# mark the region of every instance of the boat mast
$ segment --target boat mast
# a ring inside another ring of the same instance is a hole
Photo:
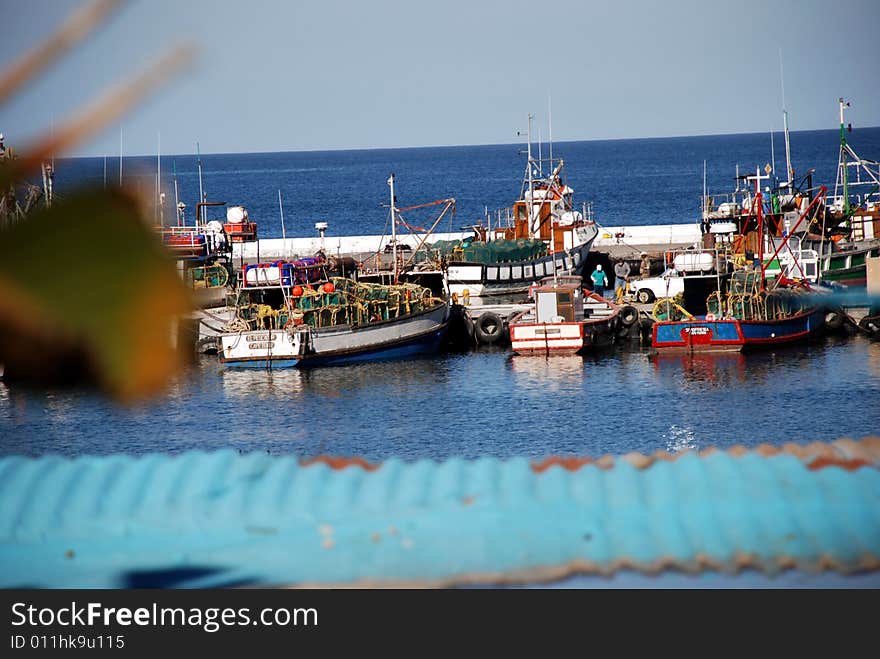
[[[765,286],[764,263],[763,255],[764,253],[764,229],[762,209],[762,200],[760,188],[761,174],[759,166],[756,170],[756,187],[755,206],[757,215],[758,231],[758,244],[760,271],[761,278],[760,285],[760,290],[764,292]]]
[[[528,229],[530,238],[534,238],[533,232],[534,216],[535,212],[534,207],[534,190],[532,172],[531,132],[531,123],[534,116],[530,112],[528,115],[527,138],[528,142],[527,149],[527,168],[529,195],[529,224]]]
[[[177,175],[176,168],[176,160],[172,160],[173,176],[174,187],[175,197],[175,213],[177,216],[177,223],[179,227],[181,223],[180,221],[181,215],[179,205],[179,192]]]
[[[703,192],[702,215],[703,219],[707,218],[708,212],[708,205],[707,182],[707,162],[704,158],[703,169]]]
[[[844,102],[844,98],[840,97],[839,102],[840,130],[840,146],[839,169],[839,176],[842,177],[843,193],[843,207],[844,217],[846,218],[847,226],[849,226],[850,206],[848,192],[847,153],[847,147],[845,134],[844,115],[844,109],[851,106],[849,102]]]
[[[785,100],[784,89],[784,80],[781,47],[779,51],[780,61],[780,71],[782,95],[783,117],[785,145],[787,185],[790,194],[792,190],[794,174],[791,163],[790,146],[790,139],[788,123],[788,118]]]
[[[548,93],[548,118],[549,140],[549,152],[550,168],[553,169],[553,149],[552,126],[552,98]]]
[[[200,202],[204,203],[206,200],[203,189],[202,172],[202,166],[200,154],[200,145],[197,140],[197,160],[199,180],[199,190]],[[204,224],[205,207],[203,205],[199,214],[200,216],[196,218],[196,225],[198,226],[200,222]]]
[[[393,277],[393,283],[397,284],[397,279],[398,275],[397,270],[397,252],[396,229],[396,223],[397,221],[395,203],[394,184],[395,177],[393,173],[391,173],[387,181],[390,188],[390,206],[391,218],[392,240]]]
[[[282,194],[280,188],[278,191],[279,206],[282,235],[283,252],[286,252],[286,236],[284,218],[283,211]]]

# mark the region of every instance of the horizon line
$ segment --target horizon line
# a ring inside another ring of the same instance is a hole
[[[201,151],[201,156],[210,155],[237,155],[283,153],[318,153],[342,151],[389,151],[427,149],[473,147],[511,146],[524,143],[517,141],[510,142],[418,145],[399,146],[345,147],[336,147],[287,149],[272,151]],[[783,129],[775,130],[769,131],[752,131],[746,132],[683,134],[660,136],[626,137],[608,138],[589,138],[557,140],[552,144],[559,144],[589,142],[608,142],[711,137],[719,137],[761,135],[784,133]],[[80,155],[58,156],[61,159],[111,158],[118,159],[120,154],[109,154],[95,155]],[[838,131],[839,128],[810,129],[790,130],[789,133],[807,133],[827,131]],[[155,157],[156,153],[123,154],[123,158],[132,158]],[[161,154],[161,158],[171,158],[179,156],[195,156],[195,152],[187,153]],[[863,126],[854,130],[868,130],[880,128],[880,126]],[[543,140],[542,144],[550,141]]]

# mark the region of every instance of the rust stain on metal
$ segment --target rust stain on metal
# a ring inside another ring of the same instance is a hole
[[[539,462],[533,462],[531,465],[532,472],[541,473],[553,466],[559,466],[569,471],[576,471],[585,465],[593,463],[592,458],[576,457],[571,457],[551,456]]]
[[[350,467],[356,466],[368,471],[374,471],[378,469],[379,465],[371,463],[364,459],[359,457],[335,457],[327,455],[321,455],[311,458],[304,458],[299,461],[301,466],[306,467],[318,464],[324,464],[335,470],[341,470]]]
[[[837,466],[849,471],[853,471],[864,466],[872,466],[871,462],[860,459],[845,459],[823,456],[818,457],[808,464],[808,469],[815,471],[830,466]]]

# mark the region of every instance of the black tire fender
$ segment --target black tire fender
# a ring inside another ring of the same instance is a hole
[[[831,330],[837,330],[841,328],[844,322],[844,315],[840,310],[830,309],[825,313],[825,326]]]
[[[639,310],[635,307],[631,305],[624,305],[620,312],[620,319],[623,326],[629,328],[639,320]]]
[[[488,311],[479,315],[474,324],[474,332],[477,339],[481,344],[493,344],[500,340],[504,333],[504,324],[501,318],[496,314]]]

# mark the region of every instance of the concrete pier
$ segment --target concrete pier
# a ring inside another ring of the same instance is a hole
[[[390,237],[381,235],[360,236],[332,236],[304,238],[270,238],[251,243],[234,243],[233,255],[236,260],[242,259],[246,261],[296,258],[314,254],[322,248],[327,256],[361,256],[382,252],[390,242]],[[686,247],[701,240],[701,232],[697,223],[643,226],[600,227],[599,233],[593,244],[593,250],[606,253],[611,257],[638,258],[641,251],[645,251],[654,256],[658,256],[665,250]],[[425,242],[431,244],[439,240],[460,240],[473,235],[470,231],[432,234]],[[424,237],[419,235],[398,236],[398,242],[415,249]]]

